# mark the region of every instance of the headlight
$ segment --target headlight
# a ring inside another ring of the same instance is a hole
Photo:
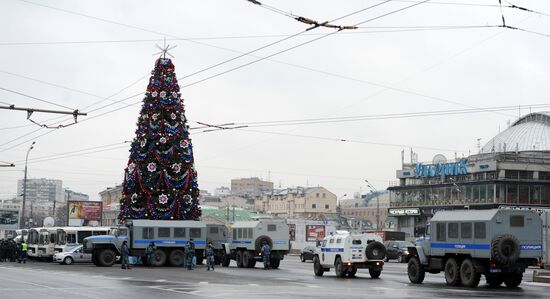
[[[408,250],[404,250],[403,253],[403,254],[408,255],[409,254]]]

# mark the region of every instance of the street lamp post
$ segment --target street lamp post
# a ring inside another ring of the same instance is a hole
[[[376,194],[376,230],[379,230],[380,228],[380,211],[379,200],[379,196]],[[366,179],[365,178],[365,183],[366,181],[368,187],[372,190],[370,191],[374,193],[377,193],[377,191],[375,187]]]
[[[23,197],[21,214],[20,219],[20,228],[23,229],[24,227],[24,220],[25,220],[24,216],[25,212],[26,196],[26,192],[27,174],[27,167],[28,157],[30,152],[34,147],[35,141],[33,141],[27,152],[25,162],[24,176],[23,187]]]

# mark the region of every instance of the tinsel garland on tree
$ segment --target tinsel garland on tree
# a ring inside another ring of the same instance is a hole
[[[125,173],[119,218],[123,222],[128,219],[192,220],[197,220],[201,216],[201,212],[198,201],[199,191],[197,181],[197,173],[194,166],[193,150],[183,104],[172,61],[166,58],[159,58],[156,63],[149,82],[137,124],[136,135],[131,144],[130,156]]]

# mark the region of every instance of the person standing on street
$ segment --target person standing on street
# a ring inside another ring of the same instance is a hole
[[[153,267],[153,263],[154,257],[156,251],[156,247],[154,243],[155,242],[150,242],[146,250],[147,259],[147,263],[149,267]]]
[[[268,241],[264,241],[261,250],[262,255],[263,259],[264,266],[264,270],[268,270],[270,266],[270,258],[271,248],[267,242]]]
[[[130,269],[129,264],[129,249],[127,243],[127,241],[123,241],[123,242],[120,249],[121,255],[121,269]]]
[[[187,255],[187,269],[189,270],[193,270],[193,259],[195,252],[195,247],[194,240],[191,238],[189,241],[189,243],[187,249],[188,250]]]
[[[27,256],[27,243],[24,241],[22,241],[21,246],[21,252],[19,262],[20,264],[22,260],[24,264],[25,262],[26,264]]]
[[[207,271],[210,271],[210,269],[214,270],[214,248],[212,244],[212,242],[209,242],[206,247],[205,252],[207,263]]]

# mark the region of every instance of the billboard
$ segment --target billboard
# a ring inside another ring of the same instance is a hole
[[[67,204],[67,208],[68,226],[92,226],[101,224],[102,208],[102,202],[98,201],[68,201]]]
[[[20,215],[18,210],[8,209],[0,209],[0,229],[5,230],[14,230],[19,229],[19,215]]]
[[[323,225],[306,225],[306,241],[309,242],[323,239],[325,236],[325,226]]]

